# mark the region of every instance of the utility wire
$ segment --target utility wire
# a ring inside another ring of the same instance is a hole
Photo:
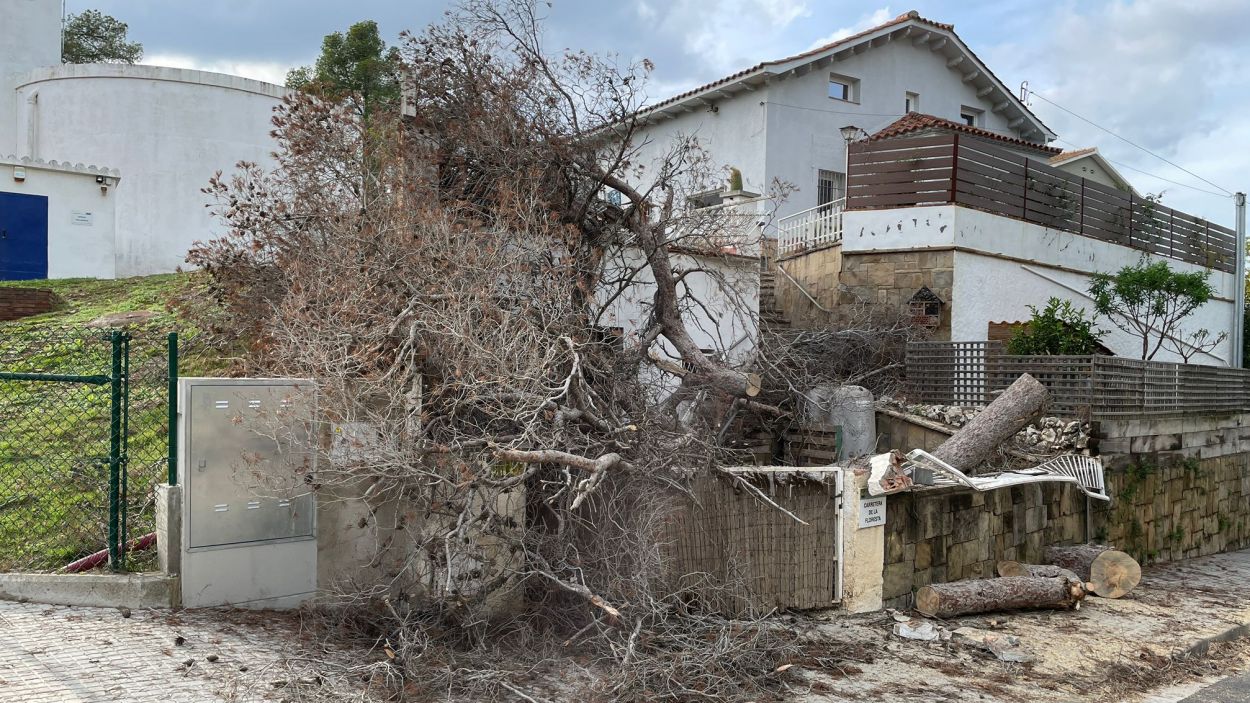
[[[1100,155],[1109,162],[1118,166],[1164,182],[1179,186],[1202,193],[1222,198],[1231,197],[1221,193],[1201,188],[1167,178],[1138,168],[1117,160],[1109,158],[1101,154]],[[1054,140],[1076,148],[1080,148],[1078,144],[1062,139]]]
[[[1074,112],[1030,89],[1025,88],[1025,95],[1037,97],[1049,104],[1105,132],[1146,153],[1151,155],[1207,184],[1212,186],[1231,197],[1233,193],[1219,185],[1198,175],[1174,162],[1152,151],[1081,115]]]

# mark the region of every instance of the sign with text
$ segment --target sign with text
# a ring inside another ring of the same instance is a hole
[[[886,496],[860,498],[859,521],[859,527],[862,528],[883,526],[886,521]]]
[[[93,226],[94,220],[94,216],[93,212],[87,211],[78,211],[76,210],[71,212],[71,224],[77,226]]]

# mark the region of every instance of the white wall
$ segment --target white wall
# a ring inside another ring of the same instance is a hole
[[[0,155],[20,152],[19,145],[20,136],[16,127],[19,104],[13,91],[23,76],[38,67],[60,65],[62,0],[0,0]]]
[[[744,190],[766,195],[769,183],[766,179],[764,155],[766,120],[766,109],[762,103],[769,89],[763,88],[757,91],[741,93],[731,99],[719,102],[715,113],[703,107],[643,128],[633,144],[639,149],[635,162],[644,168],[644,175],[636,182],[645,188],[652,183],[664,159],[678,139],[693,136],[710,155],[712,169],[725,169],[725,173],[715,175],[720,181],[708,187],[724,186],[728,178],[727,168],[738,168],[742,174]]]
[[[122,171],[127,181],[117,194],[117,237],[115,275],[119,277],[168,272],[185,265],[185,254],[195,241],[211,239],[222,230],[205,206],[209,199],[200,191],[217,170],[229,173],[241,159],[271,165],[274,145],[270,136],[272,110],[286,92],[283,88],[253,80],[213,73],[147,66],[93,65],[58,66],[33,71],[16,90],[22,114],[17,130],[25,137],[19,152],[40,158],[104,164]]]
[[[68,278],[79,277],[114,278],[115,211],[118,187],[113,185],[104,192],[96,181],[98,176],[105,176],[116,182],[116,172],[99,169],[36,163],[28,160],[0,158],[0,191],[48,197],[48,278]],[[19,181],[14,178],[14,167],[25,171],[25,181]]]
[[[766,194],[776,178],[797,188],[777,209],[777,218],[817,206],[817,170],[845,171],[846,154],[840,127],[853,125],[874,133],[903,115],[905,93],[919,93],[919,111],[959,122],[963,105],[983,110],[981,127],[1018,137],[1008,126],[1008,117],[993,112],[993,103],[1003,99],[999,91],[978,98],[976,82],[963,83],[962,76],[969,62],[953,68],[947,66],[948,56],[902,38],[846,57],[797,77],[771,77],[769,83],[716,100],[717,113],[703,106],[642,128],[641,135],[652,142],[642,148],[638,161],[645,165],[655,162],[677,136],[697,136],[715,167],[732,166],[742,170],[746,190]],[[831,72],[859,79],[858,102],[846,102],[828,97],[828,82]]]
[[[714,273],[694,273],[684,279],[689,291],[702,305],[687,305],[683,310],[683,318],[692,337],[700,347],[723,353],[731,364],[744,368],[753,362],[758,339],[759,266],[757,258],[734,256],[699,256],[672,254],[674,265],[682,270],[700,268]],[[610,305],[600,324],[605,327],[622,327],[628,339],[644,331],[654,300],[654,278],[644,264],[642,250],[630,248],[613,258],[606,267],[609,279],[626,268],[641,268],[635,279],[635,283]],[[679,359],[672,347],[662,340],[652,349],[660,358]],[[687,292],[684,287],[679,287],[679,295]]]
[[[951,306],[951,341],[985,340],[989,321],[1023,321],[1029,318],[1028,304],[1041,306],[1052,296],[1063,298],[1092,311],[1092,304],[1085,292],[1089,282],[1088,273],[1113,271],[1140,261],[1142,251],[963,207],[946,205],[889,210],[853,211],[844,214],[843,255],[881,250],[956,248]],[[1182,324],[1183,333],[1205,327],[1213,334],[1231,331],[1235,275],[1213,270],[1209,279],[1217,295]],[[1118,355],[1140,358],[1140,342],[1115,329],[1107,320],[1101,326],[1112,331],[1103,342]],[[1225,364],[1231,349],[1227,340],[1209,354],[1192,358],[1191,363]],[[1189,272],[1206,270],[1201,266],[1164,258],[1173,270]],[[1161,351],[1154,359],[1162,361],[1181,361],[1177,356]]]
[[[992,112],[992,97],[978,98],[973,83],[962,83],[962,71],[946,67],[947,56],[901,38],[832,63],[825,69],[814,69],[803,76],[771,83],[767,96],[768,110],[766,182],[776,178],[800,188],[778,209],[778,217],[817,206],[817,170],[845,171],[845,145],[839,129],[852,124],[872,133],[903,116],[905,93],[919,93],[919,111],[959,122],[962,105],[984,110],[982,127],[1014,136],[1009,129],[1006,118]],[[854,103],[828,98],[828,83],[831,72],[859,80],[859,101]]]

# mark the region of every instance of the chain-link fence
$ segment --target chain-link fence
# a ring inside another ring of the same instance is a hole
[[[154,566],[155,487],[170,477],[171,375],[176,383],[176,339],[160,331],[130,333],[96,328],[14,333],[0,339],[0,571],[84,570],[109,562],[117,569],[148,570]]]
[[[107,547],[109,535],[111,458],[115,458],[112,368],[121,344],[109,330],[60,330],[47,332],[11,334],[0,341],[0,570],[53,570]]]

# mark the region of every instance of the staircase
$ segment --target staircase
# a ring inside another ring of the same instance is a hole
[[[760,278],[759,307],[759,323],[761,330],[767,330],[775,332],[791,328],[791,323],[779,306],[776,296],[776,272],[772,269],[761,271]]]

